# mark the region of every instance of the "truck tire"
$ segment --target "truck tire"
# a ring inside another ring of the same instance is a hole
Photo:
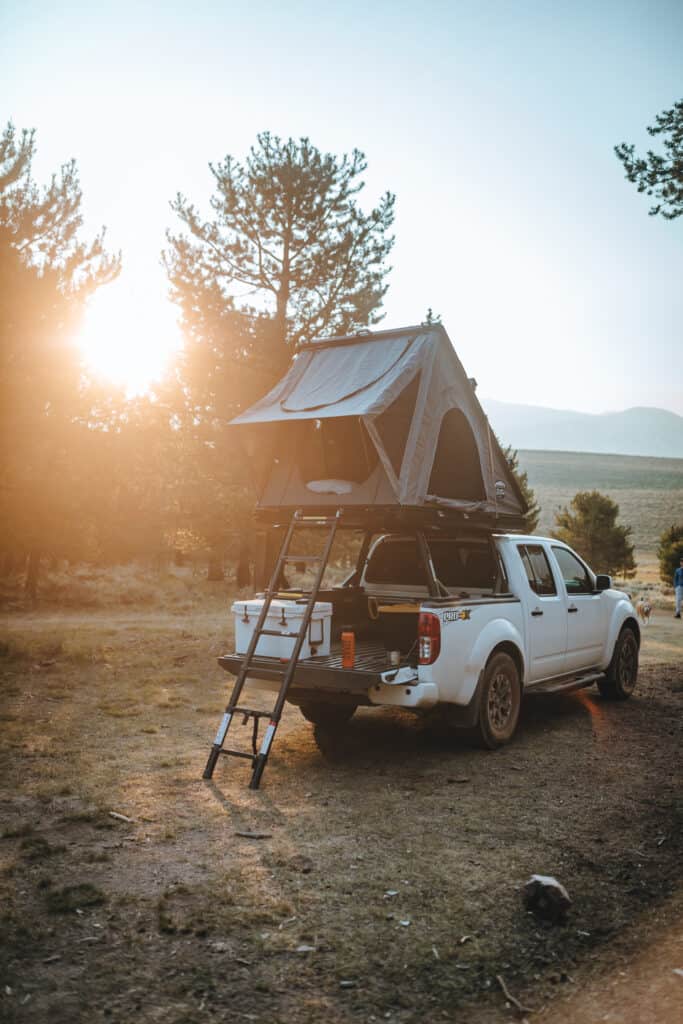
[[[621,631],[616,641],[611,661],[604,678],[598,681],[598,688],[601,695],[604,699],[624,700],[631,696],[637,683],[639,647],[636,635],[632,628],[625,626]]]
[[[513,657],[501,651],[491,657],[484,671],[480,686],[478,722],[475,727],[475,738],[478,746],[493,750],[508,742],[514,735],[518,722],[521,703],[521,685],[519,671]]]
[[[357,705],[352,703],[338,704],[309,701],[299,704],[300,711],[307,720],[313,724],[327,730],[331,730],[342,727],[348,723],[356,710]]]

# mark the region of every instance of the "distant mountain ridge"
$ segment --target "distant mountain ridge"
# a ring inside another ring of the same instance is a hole
[[[598,454],[613,454],[671,458],[683,458],[683,416],[658,408],[636,407],[615,413],[593,414],[502,402],[489,399],[480,399],[493,429],[504,446],[509,445],[517,449],[583,452]]]

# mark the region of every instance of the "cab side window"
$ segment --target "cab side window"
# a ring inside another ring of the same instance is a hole
[[[553,546],[553,552],[558,563],[568,595],[582,594],[592,594],[594,590],[593,580],[586,566],[571,552],[564,548]]]
[[[540,545],[519,545],[518,550],[527,575],[529,585],[533,592],[540,596],[555,596],[557,591],[551,568],[544,548]]]

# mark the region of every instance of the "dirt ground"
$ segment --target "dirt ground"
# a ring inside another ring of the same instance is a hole
[[[270,1022],[500,1022],[525,1017],[505,997],[499,977],[533,1021],[661,1021],[646,984],[650,1016],[619,1017],[648,950],[662,974],[663,1000],[683,999],[683,951],[677,926],[683,901],[683,795],[680,764],[683,721],[682,626],[661,610],[645,632],[641,681],[634,698],[623,704],[606,703],[592,690],[568,696],[526,700],[518,737],[496,754],[472,749],[423,720],[393,711],[361,710],[343,740],[319,750],[310,727],[295,708],[287,709],[259,792],[248,791],[248,764],[222,759],[211,784],[200,777],[225,701],[226,680],[214,660],[230,643],[224,603],[174,609],[11,614],[0,639],[1,708],[0,826],[0,1019],[15,1022]],[[549,926],[523,911],[520,888],[532,872],[554,874],[574,899],[566,924]]]

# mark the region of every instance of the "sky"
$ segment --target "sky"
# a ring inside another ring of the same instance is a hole
[[[180,191],[206,211],[213,181],[207,165],[230,154],[242,160],[259,131],[310,139],[319,149],[340,154],[359,147],[369,160],[361,202],[369,209],[387,189],[397,194],[396,237],[382,327],[420,323],[429,307],[439,314],[469,375],[478,378],[480,395],[497,400],[595,412],[654,405],[682,414],[683,222],[648,216],[648,200],[627,182],[612,147],[622,141],[657,147],[645,130],[658,113],[683,97],[683,4],[680,0],[564,2],[560,0],[452,0],[448,2],[244,2],[84,3],[5,0],[0,6],[0,120],[37,129],[36,179],[44,182],[60,163],[75,156],[82,181],[87,233],[107,225],[109,246],[124,252],[121,278],[94,297],[85,338],[101,366],[127,367],[129,384],[141,386],[180,338],[160,257],[166,229],[178,227],[168,202]]]

